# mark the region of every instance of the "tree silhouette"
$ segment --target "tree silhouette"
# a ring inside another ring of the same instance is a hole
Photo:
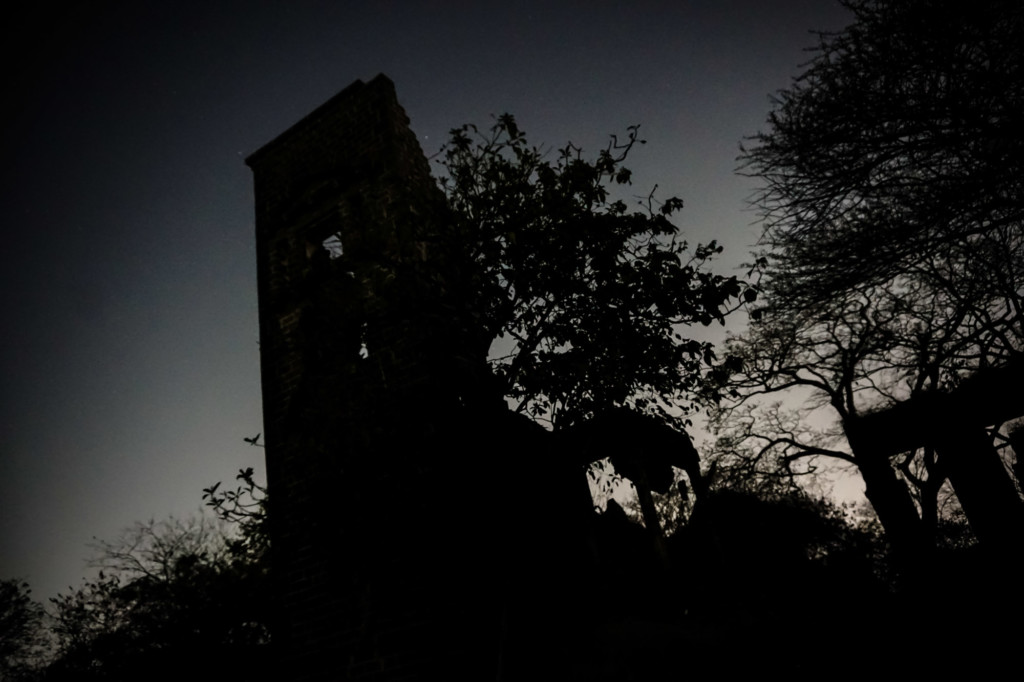
[[[156,676],[214,678],[237,674],[261,680],[266,673],[269,611],[267,565],[253,564],[245,554],[238,555],[221,529],[209,519],[197,518],[192,520],[138,523],[113,542],[98,542],[94,566],[100,568],[97,578],[55,599],[52,631],[58,644],[55,658],[46,670],[45,680],[105,680],[138,679]]]
[[[935,506],[937,491],[951,471],[960,490],[969,491],[978,519],[993,518],[978,485],[985,479],[1004,510],[1021,506],[996,467],[981,475],[979,462],[994,458],[991,441],[1007,414],[993,405],[1017,403],[1009,393],[987,397],[987,415],[946,414],[932,398],[953,393],[979,369],[1013,366],[1023,349],[1024,201],[1020,183],[1024,149],[1015,131],[1024,96],[1024,13],[1018,4],[996,1],[965,6],[943,1],[851,0],[855,23],[837,34],[825,34],[805,73],[776,98],[766,130],[753,138],[743,155],[744,171],[762,180],[758,203],[766,219],[759,261],[764,303],[752,312],[752,330],[733,346],[734,389],[740,402],[759,394],[802,388],[812,392],[812,406],[828,406],[840,423],[811,440],[796,438],[792,429],[762,428],[749,412],[729,433],[734,442],[763,436],[755,453],[775,452],[783,466],[824,454],[856,465],[864,478],[868,494],[893,544],[912,556],[928,534],[889,457],[922,449],[918,460],[930,476],[911,475],[906,453],[895,464],[917,488],[922,505]],[[874,412],[900,405],[890,419],[864,419]],[[919,426],[925,419],[911,414],[932,414],[931,433]],[[930,509],[924,513],[934,531],[936,518]],[[899,424],[903,414],[915,425]]]
[[[44,613],[42,605],[31,598],[31,591],[27,583],[12,579],[2,579],[0,583],[0,680],[31,680],[43,662],[47,649],[47,639],[44,628]]]
[[[623,140],[616,137],[591,161],[571,142],[552,156],[529,144],[511,115],[503,115],[486,134],[469,125],[454,130],[441,155],[441,185],[447,199],[447,254],[458,266],[475,356],[496,349],[490,363],[502,395],[513,401],[516,410],[563,428],[603,410],[628,404],[639,411],[665,416],[669,410],[687,409],[704,385],[702,368],[715,357],[711,342],[686,337],[687,327],[723,321],[743,295],[753,299],[754,292],[736,278],[708,273],[706,265],[722,249],[715,242],[690,249],[670,219],[683,205],[677,197],[657,203],[652,192],[633,210],[615,192],[629,185],[631,173],[623,164],[636,145],[643,144],[634,125]]]
[[[832,298],[873,285],[902,282],[941,290],[968,314],[962,324],[982,353],[1008,352],[1015,342],[1013,311],[1019,309],[1021,247],[1020,231],[1024,208],[1020,182],[1024,168],[1024,147],[1017,132],[1024,96],[1024,12],[1018,3],[990,0],[969,6],[947,1],[853,0],[847,3],[856,21],[837,35],[823,35],[815,56],[791,88],[777,95],[766,131],[755,136],[743,154],[744,169],[764,183],[758,201],[766,219],[762,241],[770,252],[771,286],[796,309],[827,304]],[[1012,333],[1008,340],[988,339],[982,330],[994,325]]]

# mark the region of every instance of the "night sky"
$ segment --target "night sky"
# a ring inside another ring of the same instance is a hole
[[[745,259],[757,235],[756,215],[745,207],[755,181],[734,175],[740,140],[763,127],[771,93],[787,86],[816,40],[810,29],[840,29],[848,12],[831,0],[716,0],[614,3],[590,2],[105,2],[73,10],[41,10],[2,29],[8,78],[2,135],[0,286],[4,322],[0,348],[0,578],[26,577],[42,600],[81,581],[92,537],[111,538],[134,521],[195,513],[201,506],[201,489],[250,465],[263,475],[262,452],[241,440],[261,431],[256,276],[251,173],[242,160],[349,83],[387,73],[427,154],[436,152],[450,129],[468,121],[487,126],[492,115],[511,111],[532,141],[558,147],[570,140],[594,152],[634,123],[649,142],[631,157],[636,194],[679,195],[687,205],[677,221],[692,243],[716,238],[728,248],[718,267],[727,274]]]

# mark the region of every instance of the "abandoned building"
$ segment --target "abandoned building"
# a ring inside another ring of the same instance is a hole
[[[590,501],[583,476],[572,480],[582,488],[574,506],[564,502],[564,482],[557,471],[531,477],[523,453],[537,454],[545,445],[526,442],[539,434],[519,423],[507,429],[500,410],[486,411],[472,393],[473,364],[487,358],[462,358],[440,284],[444,263],[433,261],[422,234],[441,198],[390,81],[382,75],[369,82],[354,83],[247,159],[255,182],[262,379],[268,482],[273,496],[272,531],[278,614],[274,638],[286,679],[418,679],[443,670],[445,678],[520,677],[540,660],[557,661],[549,645],[568,641],[557,632],[582,617],[573,601],[582,593],[565,587],[586,571],[575,563],[584,537],[573,531]]]
[[[547,678],[596,680],[618,675],[645,649],[657,649],[674,662],[675,650],[663,641],[679,634],[663,622],[673,599],[664,589],[663,557],[641,527],[624,519],[595,516],[584,465],[628,437],[582,428],[571,448],[525,417],[514,415],[488,384],[487,344],[466,337],[449,265],[430,234],[445,204],[389,79],[381,75],[368,82],[356,81],[247,159],[255,184],[262,385],[277,619],[273,634],[282,680],[527,679]],[[665,427],[652,435],[661,450],[681,450],[690,477],[699,476],[698,458],[686,435]],[[620,623],[661,610],[640,636]],[[604,419],[607,429],[632,430],[636,415]]]
[[[773,574],[765,558],[789,568],[806,559],[805,548],[774,541],[770,533],[789,522],[772,522],[761,506],[735,522],[741,552],[722,553],[720,530],[704,546],[710,561],[699,562],[701,536],[692,534],[680,561],[671,560],[657,533],[612,514],[596,515],[585,475],[588,462],[631,449],[642,468],[655,466],[638,441],[682,458],[657,464],[662,487],[672,482],[670,465],[686,470],[692,486],[701,486],[698,456],[684,433],[647,429],[631,415],[602,415],[603,430],[582,423],[570,442],[509,411],[488,382],[487,346],[468,334],[458,293],[458,270],[433,236],[444,220],[445,203],[390,80],[381,74],[369,82],[356,81],[248,158],[255,184],[261,366],[276,611],[273,633],[278,680],[531,679],[676,679],[689,669],[752,673],[799,628],[806,638],[826,635],[796,607],[779,607],[775,591],[788,580],[802,590],[808,575],[781,569]],[[921,439],[921,419],[891,412],[846,425],[854,441],[884,436],[892,445]],[[967,486],[1004,476],[989,458],[965,461],[957,481],[984,514],[986,498]],[[989,533],[1017,536],[1020,520],[1019,501],[987,516]],[[763,628],[747,640],[736,634],[748,631],[750,589],[764,596]],[[864,622],[897,633],[895,623],[869,608],[866,593],[856,596]],[[980,400],[969,391],[989,386],[977,380],[948,400],[958,413]],[[744,572],[753,561],[765,586],[750,588]],[[1019,366],[998,381],[1018,387]],[[810,671],[817,660],[808,652],[803,661]],[[851,633],[860,632],[857,618],[847,621]],[[962,431],[977,432],[981,417]],[[739,641],[745,655],[732,655]],[[760,517],[754,530],[746,519]]]

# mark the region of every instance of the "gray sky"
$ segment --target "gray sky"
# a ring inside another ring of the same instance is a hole
[[[709,0],[662,2],[248,2],[95,3],[104,9],[42,10],[3,29],[7,63],[14,72],[2,135],[0,290],[5,318],[0,350],[0,577],[26,577],[42,599],[81,581],[92,537],[111,538],[134,521],[188,514],[201,507],[201,489],[250,465],[262,473],[262,451],[241,441],[261,430],[252,180],[243,159],[355,79],[389,75],[427,154],[437,151],[449,129],[469,121],[487,126],[493,113],[512,112],[533,142],[559,146],[570,140],[594,152],[635,122],[648,142],[631,159],[637,195],[658,182],[662,196],[679,195],[687,205],[677,221],[692,242],[716,238],[727,246],[724,271],[744,260],[757,232],[753,214],[744,210],[753,182],[734,175],[739,141],[762,127],[772,93],[787,86],[815,40],[809,30],[842,28],[847,12],[831,0]]]

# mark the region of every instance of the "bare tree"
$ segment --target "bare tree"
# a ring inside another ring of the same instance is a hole
[[[767,130],[755,136],[743,153],[744,171],[763,181],[758,201],[765,220],[759,269],[766,304],[755,311],[750,333],[733,342],[735,406],[765,394],[802,390],[810,394],[810,409],[830,408],[832,428],[808,440],[797,439],[777,420],[749,430],[745,444],[763,436],[754,452],[775,453],[782,466],[821,455],[855,464],[865,481],[866,491],[892,543],[910,557],[919,553],[935,524],[939,490],[949,476],[973,524],[1008,538],[999,519],[1019,516],[1020,501],[1007,484],[992,447],[997,427],[1020,402],[1011,394],[990,396],[970,410],[965,399],[953,400],[989,368],[1015,367],[1024,348],[1024,194],[1021,190],[1024,149],[1015,131],[1024,98],[1024,12],[1019,4],[997,0],[969,6],[945,1],[849,0],[855,22],[837,34],[824,34],[803,75],[775,99]]]

